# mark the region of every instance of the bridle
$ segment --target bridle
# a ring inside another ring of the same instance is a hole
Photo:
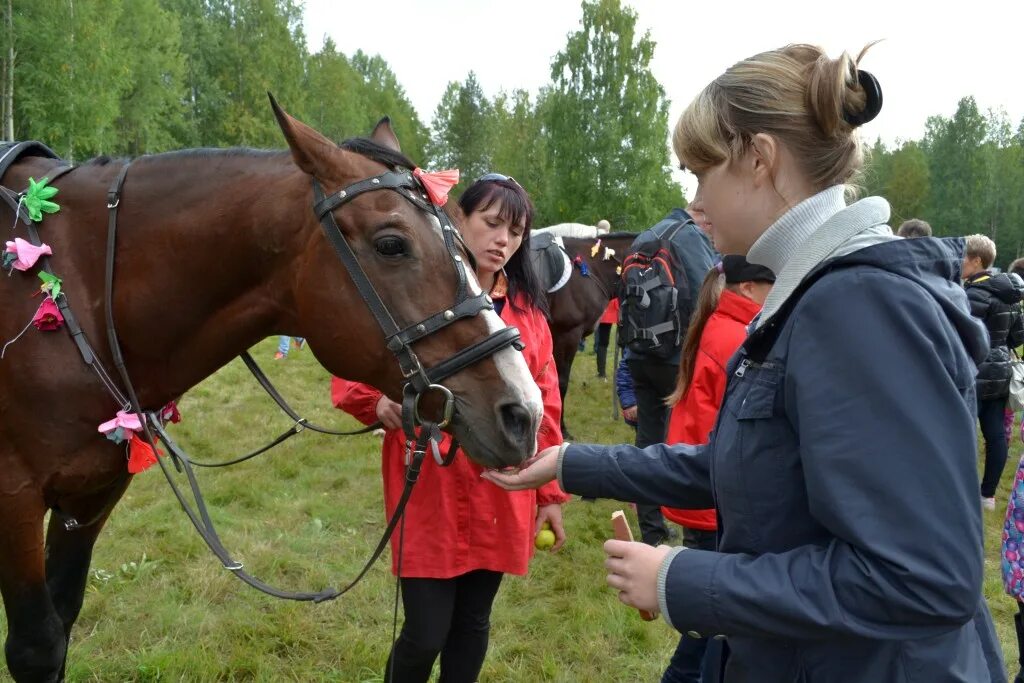
[[[195,512],[174,482],[164,458],[156,458],[178,500],[203,540],[228,570],[253,587],[279,598],[320,602],[337,598],[355,586],[380,556],[401,519],[429,446],[439,465],[450,464],[456,452],[454,441],[447,457],[442,458],[438,450],[441,429],[449,425],[454,415],[454,395],[438,382],[506,348],[523,349],[518,328],[504,327],[430,368],[424,368],[411,346],[457,321],[494,308],[488,293],[468,294],[469,277],[461,250],[471,258],[445,211],[426,201],[428,195],[420,181],[405,169],[395,169],[353,183],[326,196],[320,182],[312,177],[313,209],[327,237],[384,334],[387,347],[396,356],[405,382],[403,386],[402,423],[408,443],[405,487],[378,545],[356,578],[341,589],[327,588],[317,593],[280,591],[249,575],[223,546],[207,511],[188,456],[171,440],[156,412],[141,409],[135,388],[127,373],[113,317],[113,281],[118,209],[130,162],[120,171],[107,193],[108,225],[105,300],[108,340],[114,362],[128,395],[122,402],[147,419],[141,422],[146,441],[156,450],[157,438],[169,449],[174,467],[186,473],[195,503]],[[401,329],[373,286],[335,220],[333,212],[363,193],[385,189],[395,191],[436,219],[458,282],[455,300],[450,307]],[[431,392],[440,393],[444,401],[439,421],[424,420],[419,411],[420,398]],[[303,428],[301,418],[291,430],[292,434]],[[252,369],[255,364],[250,359],[245,362]]]
[[[464,318],[474,317],[483,311],[495,309],[491,297],[485,292],[469,296],[466,263],[461,253],[469,254],[446,213],[441,208],[429,203],[420,183],[409,170],[393,170],[353,183],[326,197],[319,181],[313,178],[314,210],[329,241],[345,266],[357,289],[384,334],[387,348],[396,356],[406,382],[403,389],[403,428],[409,441],[416,439],[414,427],[422,423],[418,409],[419,398],[431,391],[440,392],[444,399],[441,422],[436,423],[437,429],[449,425],[453,410],[453,395],[438,382],[507,347],[523,348],[517,327],[507,327],[492,333],[482,340],[456,353],[429,369],[424,368],[412,348],[413,344]],[[399,327],[369,280],[336,222],[333,212],[361,194],[384,189],[393,190],[438,221],[448,255],[458,280],[455,302],[452,306],[404,328]]]

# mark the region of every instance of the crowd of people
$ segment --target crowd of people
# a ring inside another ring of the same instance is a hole
[[[493,172],[475,180],[459,199],[466,245],[476,259],[477,276],[504,321],[521,329],[526,360],[545,402],[537,456],[518,471],[485,471],[458,452],[447,470],[428,459],[406,511],[402,553],[392,553],[405,610],[402,631],[388,659],[385,681],[426,681],[439,657],[441,682],[477,681],[487,651],[491,608],[504,574],[525,574],[541,527],[550,526],[558,549],[566,540],[561,513],[570,493],[636,503],[642,540],[606,542],[608,582],[625,604],[656,613],[681,634],[677,650],[667,658],[663,682],[1006,681],[1001,649],[981,588],[984,572],[982,515],[1010,507],[1002,568],[1008,584],[1024,587],[1024,483],[1024,460],[1018,471],[1022,500],[997,500],[1015,417],[1008,407],[1017,347],[1024,342],[1024,258],[998,272],[994,241],[983,235],[936,239],[925,220],[907,220],[893,234],[889,204],[878,196],[847,202],[864,154],[856,129],[879,114],[882,100],[878,80],[847,53],[834,59],[815,46],[791,45],[740,61],[705,87],[677,121],[672,142],[682,167],[696,175],[699,193],[686,209],[675,208],[649,234],[678,241],[689,298],[685,334],[673,355],[654,357],[628,350],[613,372],[624,419],[637,429],[634,445],[568,444],[559,433],[560,403],[544,294],[532,272],[527,254],[534,210],[528,192],[510,177]],[[367,424],[384,423],[382,463],[386,512],[393,512],[406,475],[399,404],[370,387],[334,378],[333,403]],[[599,330],[599,360],[609,345],[610,322]],[[977,471],[978,429],[985,442],[983,476]],[[667,520],[682,528],[681,544],[673,546]],[[1024,647],[1024,606],[1015,623]]]

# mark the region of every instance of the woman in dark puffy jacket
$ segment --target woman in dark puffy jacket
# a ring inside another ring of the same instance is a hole
[[[983,527],[976,459],[975,375],[989,351],[988,334],[969,310],[966,291],[958,283],[963,257],[962,240],[896,239],[888,225],[889,203],[877,196],[846,204],[845,186],[864,161],[857,128],[881,110],[881,86],[849,53],[834,60],[814,45],[790,45],[740,61],[704,88],[679,119],[672,140],[681,165],[695,172],[716,247],[724,254],[740,254],[772,271],[777,278],[750,335],[729,362],[724,400],[708,445],[655,444],[642,449],[626,445],[566,444],[546,450],[519,472],[486,471],[484,477],[514,491],[560,479],[566,492],[689,509],[717,508],[717,550],[673,548],[614,540],[605,542],[607,580],[624,604],[660,613],[678,631],[726,639],[711,673],[726,683],[1006,683],[1005,665],[982,591],[984,570]]]
[[[983,507],[988,510],[995,510],[995,493],[1007,459],[1008,445],[1003,423],[1011,375],[1011,350],[1024,343],[1024,325],[1020,305],[1022,299],[1021,280],[1005,273],[993,274],[990,270],[996,255],[996,247],[991,239],[983,235],[970,235],[965,240],[965,255],[962,272],[972,314],[983,321],[989,333],[991,349],[985,361],[979,365],[977,379],[977,407],[980,426],[985,442],[985,465],[980,489]]]

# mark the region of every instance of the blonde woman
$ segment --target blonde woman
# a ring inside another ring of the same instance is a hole
[[[727,683],[1005,681],[999,646],[981,592],[983,574],[982,527],[975,462],[974,373],[988,351],[984,328],[972,317],[959,278],[962,242],[924,238],[904,241],[891,235],[889,203],[874,196],[847,205],[844,191],[863,161],[856,129],[882,108],[879,82],[846,53],[834,60],[816,46],[792,45],[738,62],[706,87],[684,112],[675,129],[674,146],[682,165],[696,173],[717,248],[771,269],[777,279],[750,336],[730,362],[724,401],[709,445],[648,447],[571,445],[550,448],[520,473],[487,473],[489,479],[514,490],[556,478],[567,492],[689,508],[718,507],[718,550],[699,550],[607,541],[608,581],[625,604],[657,611],[679,631],[727,638],[726,660],[720,671]]]

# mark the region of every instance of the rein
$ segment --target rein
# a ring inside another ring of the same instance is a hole
[[[246,461],[266,452],[295,435],[307,429],[327,435],[338,436],[350,436],[368,433],[381,427],[382,423],[378,421],[370,425],[357,430],[347,431],[339,431],[319,426],[302,417],[291,407],[266,376],[248,351],[239,356],[259,384],[275,402],[283,412],[293,420],[293,425],[271,442],[244,455],[225,461],[213,463],[207,463],[191,460],[192,465],[205,468],[216,468],[229,466]]]

